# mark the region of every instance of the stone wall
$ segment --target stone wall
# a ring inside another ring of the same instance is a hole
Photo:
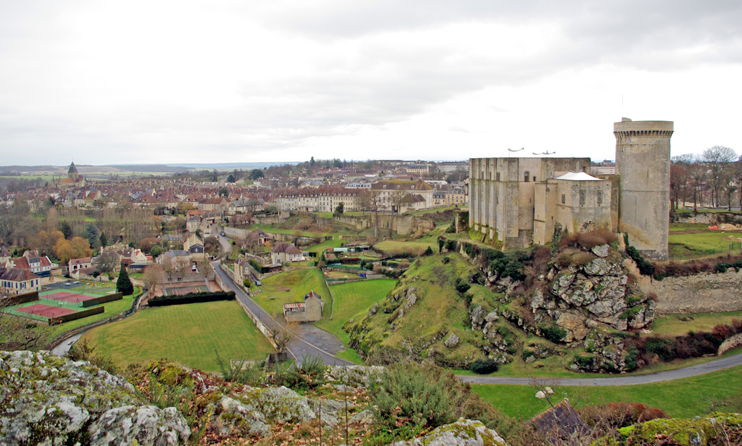
[[[673,277],[658,281],[646,276],[639,276],[638,271],[631,271],[639,278],[639,284],[645,293],[653,292],[657,294],[657,313],[662,314],[695,313],[726,312],[742,310],[742,271],[736,272],[733,268],[725,273],[705,273],[693,276]]]

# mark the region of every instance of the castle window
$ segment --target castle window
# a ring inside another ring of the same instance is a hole
[[[525,171],[524,174],[524,182],[529,182],[529,178],[530,174],[529,171]]]
[[[498,181],[499,183],[500,179],[500,172],[497,172],[496,175],[496,181]]]
[[[602,192],[603,191],[597,191],[597,204],[600,205],[601,205],[603,201]]]
[[[537,181],[536,176],[533,177],[533,178],[534,183],[535,182]]]
[[[580,206],[585,205],[585,191],[580,191]]]
[[[563,194],[561,196],[561,203],[564,204],[566,203],[566,196],[567,195]]]

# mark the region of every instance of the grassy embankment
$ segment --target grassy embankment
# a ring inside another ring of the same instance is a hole
[[[739,394],[742,387],[742,365],[730,369],[688,378],[653,384],[625,386],[587,387],[561,386],[556,382],[544,382],[540,384],[549,385],[555,390],[552,403],[567,397],[573,406],[580,408],[591,405],[613,402],[637,402],[662,409],[672,417],[691,417],[707,414],[714,404],[719,404],[722,400]],[[472,385],[473,390],[507,415],[525,419],[529,419],[547,409],[549,405],[547,401],[535,398],[536,389],[532,386],[522,385]]]
[[[331,311],[332,301],[322,276],[322,272],[316,268],[291,271],[269,277],[262,281],[262,292],[252,298],[264,311],[273,316],[283,314],[283,304],[294,302],[303,302],[304,296],[313,290],[321,296],[325,303],[322,317],[329,317]]]
[[[376,303],[383,299],[394,286],[396,280],[386,279],[341,284],[332,286],[332,291],[335,301],[334,313],[332,319],[324,318],[315,325],[337,336],[347,349],[349,343],[349,335],[341,328],[350,319],[358,320],[367,314],[368,310]],[[363,363],[355,350],[349,348],[337,356],[358,363]]]
[[[121,367],[132,363],[167,358],[195,368],[213,372],[220,371],[216,358],[215,348],[224,360],[235,359],[263,359],[273,349],[265,338],[234,301],[223,301],[153,308],[142,311],[122,321],[99,327],[85,334],[84,338],[96,346],[96,350],[111,356]]]

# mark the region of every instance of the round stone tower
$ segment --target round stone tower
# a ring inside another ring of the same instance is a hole
[[[619,198],[619,230],[629,234],[629,243],[650,259],[663,260],[668,259],[668,243],[670,192],[670,141],[675,124],[671,121],[640,121],[634,122],[624,117],[621,122],[614,123],[614,134],[616,138],[616,170],[620,177]]]

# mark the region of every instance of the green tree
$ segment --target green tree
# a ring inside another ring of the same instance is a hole
[[[122,262],[119,276],[117,282],[116,287],[117,291],[122,293],[124,295],[129,295],[133,294],[134,290],[133,284],[129,278],[126,267]]]
[[[234,183],[236,181],[234,176],[231,174],[230,173],[226,179],[226,182],[230,183]]]
[[[64,221],[63,220],[60,224],[59,230],[61,231],[64,236],[65,239],[71,239],[73,235],[73,231],[71,226],[70,226],[68,222]]]
[[[342,216],[344,212],[344,203],[342,202],[340,202],[336,208],[334,214],[340,216]]]
[[[218,193],[219,197],[220,196],[228,197],[229,193],[228,189],[224,188],[221,188]]]
[[[84,236],[88,241],[92,249],[95,249],[99,240],[100,232],[98,228],[95,224],[91,222],[85,227]]]
[[[257,169],[253,169],[250,173],[248,177],[251,180],[256,180],[259,178],[263,178],[264,176],[263,172],[261,170]]]
[[[106,236],[104,232],[101,232],[99,239],[100,245],[100,246],[104,248],[108,245],[108,241]]]

